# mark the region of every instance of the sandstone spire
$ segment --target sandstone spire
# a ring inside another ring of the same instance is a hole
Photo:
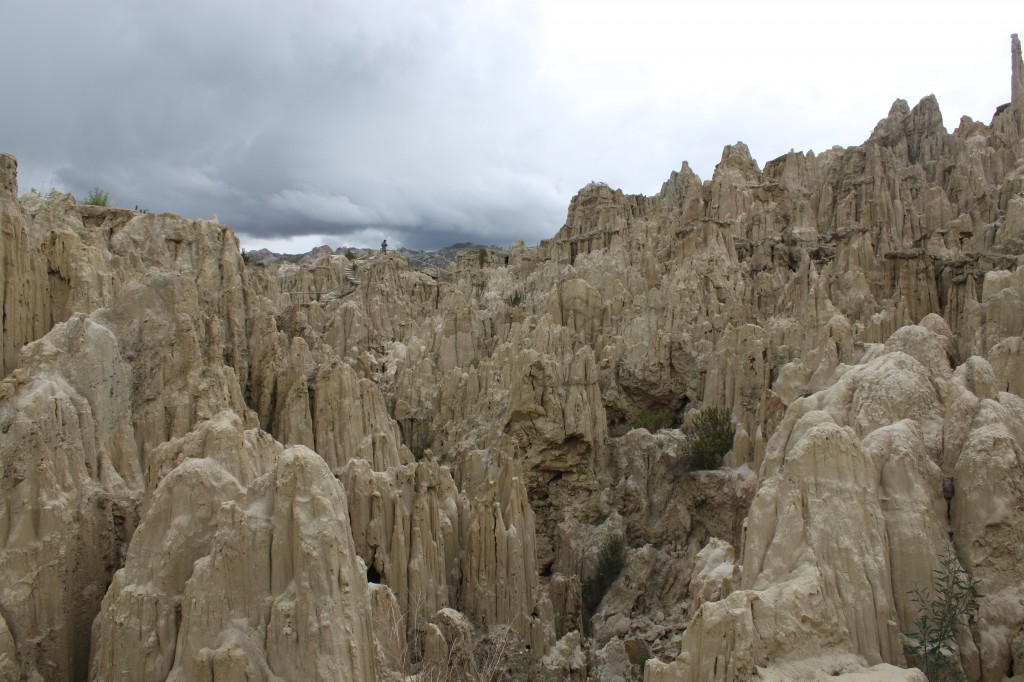
[[[1011,41],[1012,76],[1011,81],[1011,105],[1015,107],[1024,107],[1024,62],[1022,62],[1021,44],[1017,34],[1011,34]]]
[[[6,199],[12,199],[17,197],[17,160],[13,155],[5,153],[0,153],[0,196]]]

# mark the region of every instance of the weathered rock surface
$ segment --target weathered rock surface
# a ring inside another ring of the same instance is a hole
[[[230,679],[374,679],[373,635],[369,617],[369,600],[364,570],[357,557],[348,524],[344,490],[321,458],[301,445],[283,451],[274,471],[254,481],[244,499],[223,504],[218,511],[217,527],[208,554],[196,562],[182,596],[181,623],[169,680]]]
[[[858,365],[838,368],[832,386],[793,403],[769,443],[761,473],[764,478],[747,515],[739,589],[722,600],[705,603],[683,638],[683,652],[673,664],[650,663],[650,679],[706,679],[719,660],[729,660],[726,679],[742,679],[769,662],[850,653],[870,663],[905,664],[900,633],[911,632],[919,611],[908,596],[915,585],[928,585],[940,551],[951,535],[963,562],[981,582],[982,614],[990,614],[989,634],[978,642],[962,641],[960,655],[970,679],[997,679],[1009,667],[1011,635],[1024,629],[1019,609],[994,606],[1014,602],[1020,576],[1016,576],[1022,544],[1006,536],[1005,511],[1020,507],[1022,496],[1016,485],[1024,460],[1019,438],[1024,406],[1019,396],[994,392],[992,371],[985,361],[974,357],[953,372],[947,360],[948,333],[937,320],[938,333],[923,326],[902,327]],[[972,407],[994,409],[982,418],[972,417]],[[949,504],[943,495],[945,469],[951,475],[945,485],[952,492]],[[983,503],[976,495],[982,486],[989,491]],[[728,622],[736,627],[719,642]],[[996,564],[1002,567],[997,574],[985,569]],[[784,643],[798,637],[798,648]],[[1009,561],[992,561],[997,552]],[[980,399],[968,386],[989,398]]]
[[[1011,101],[986,124],[965,118],[948,134],[934,98],[895,103],[861,146],[783,155],[761,167],[741,142],[727,147],[712,178],[703,182],[684,164],[653,197],[632,196],[594,182],[573,198],[562,230],[539,246],[465,252],[446,269],[411,268],[401,254],[342,256],[323,248],[305,258],[264,263],[242,256],[232,230],[213,222],[78,205],[67,195],[17,197],[16,161],[0,154],[0,570],[0,679],[276,679],[471,678],[501,671],[513,677],[645,678],[653,680],[921,679],[905,667],[904,639],[918,613],[908,591],[929,581],[947,547],[953,547],[983,594],[979,614],[958,636],[955,654],[967,679],[1000,682],[1024,667],[1024,537],[1024,110],[1019,41],[1012,40]],[[706,404],[731,408],[737,432],[723,470],[689,472],[683,424]],[[588,622],[581,592],[600,569],[601,548],[616,535],[625,540],[624,566]]]
[[[195,561],[209,554],[222,505],[242,499],[250,485],[259,477],[274,470],[282,449],[278,443],[257,430],[242,431],[241,420],[231,412],[223,412],[183,438],[173,439],[160,446],[152,456],[149,479],[157,481],[145,506],[144,515],[127,553],[123,567],[114,576],[93,627],[93,644],[90,678],[96,680],[165,680],[173,665],[185,584],[192,574]]]

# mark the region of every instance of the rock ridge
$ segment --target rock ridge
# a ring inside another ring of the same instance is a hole
[[[464,252],[446,268],[414,268],[402,253],[335,254],[324,248],[297,262],[258,262],[243,256],[232,229],[213,222],[76,204],[70,195],[18,196],[15,158],[0,154],[0,300],[4,309],[0,374],[0,569],[0,678],[33,680],[336,679],[468,679],[498,670],[518,678],[690,680],[807,679],[917,679],[903,648],[918,612],[909,595],[951,546],[982,589],[980,611],[949,651],[968,680],[1002,681],[1024,667],[1021,557],[1024,498],[1024,136],[1019,40],[1011,40],[1011,101],[987,124],[964,117],[950,134],[934,97],[895,103],[861,146],[783,155],[760,166],[743,143],[727,146],[711,179],[702,182],[684,163],[653,197],[636,196],[593,182],[572,198],[563,228],[538,246]],[[688,471],[686,423],[709,404],[731,409],[737,433],[721,470]],[[605,546],[623,538],[622,571],[596,606],[584,598]]]

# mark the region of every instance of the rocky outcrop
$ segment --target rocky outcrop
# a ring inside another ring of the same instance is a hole
[[[1012,61],[1011,80],[1011,106],[1018,107],[1024,106],[1024,61],[1022,61],[1020,41],[1016,33],[1011,36],[1011,57]]]
[[[1005,513],[1020,506],[1020,493],[1012,482],[1019,479],[1022,464],[1020,432],[1024,406],[1019,396],[996,392],[990,366],[976,357],[952,371],[948,358],[950,334],[940,319],[932,317],[926,326],[901,327],[883,346],[872,349],[861,364],[838,368],[830,387],[794,402],[769,442],[761,474],[765,478],[753,500],[743,539],[740,588],[724,599],[706,603],[683,638],[681,657],[669,666],[656,662],[648,665],[650,679],[706,679],[718,660],[730,662],[724,679],[744,679],[765,663],[840,653],[857,655],[869,663],[905,664],[900,633],[912,631],[919,607],[909,597],[915,585],[927,585],[951,534],[964,564],[982,581],[982,612],[994,619],[984,639],[960,641],[960,659],[971,679],[995,679],[1010,666],[1012,634],[1024,628],[1020,615],[993,607],[1013,601],[1005,591],[1016,590],[1020,578],[1004,571],[1020,564],[1019,543],[1006,537]],[[979,506],[973,494],[984,484],[993,504]],[[984,402],[996,410],[980,420],[971,416]],[[1011,553],[996,561],[992,542]],[[799,638],[800,648],[784,644],[789,638]],[[1004,567],[997,575],[986,569],[996,564]],[[736,628],[721,640],[728,623]]]
[[[3,468],[3,503],[0,507],[0,566],[6,578],[0,586],[0,606],[14,639],[22,675],[48,679],[84,678],[90,649],[88,631],[112,574],[120,565],[138,519],[137,506],[142,484],[142,473],[131,420],[131,373],[110,330],[88,317],[77,316],[21,350],[23,365],[0,384],[0,452]]]
[[[193,564],[210,552],[222,505],[243,499],[249,486],[259,477],[274,470],[282,450],[280,445],[258,430],[243,431],[241,420],[231,412],[223,412],[183,438],[173,439],[157,448],[151,459],[148,480],[152,482],[142,521],[133,537],[122,568],[114,576],[93,627],[90,680],[164,680],[173,666],[185,584],[193,574]]]
[[[415,639],[419,630],[438,610],[457,604],[461,582],[460,558],[464,540],[463,525],[468,505],[465,494],[459,492],[447,468],[429,460],[376,472],[366,459],[354,458],[349,461],[341,474],[341,480],[348,492],[349,513],[356,550],[366,566],[372,582],[386,584],[395,595],[398,617],[405,637]]]
[[[594,182],[572,199],[563,229],[536,248],[471,249],[443,270],[411,268],[401,254],[315,252],[305,257],[267,261],[242,256],[232,230],[215,223],[77,204],[66,194],[16,196],[15,161],[0,155],[0,377],[0,569],[0,679],[267,679],[471,678],[490,675],[628,678],[644,667],[648,679],[915,679],[902,650],[918,610],[908,591],[928,582],[948,546],[980,584],[981,609],[956,642],[955,656],[969,680],[997,681],[1024,667],[1020,523],[1024,432],[1024,121],[1019,43],[1013,40],[1011,101],[986,124],[966,118],[949,134],[935,98],[895,103],[861,146],[784,155],[761,166],[742,143],[727,146],[712,178],[703,182],[684,164],[653,197],[634,196]],[[737,431],[723,470],[691,472],[686,457],[695,410],[708,404],[731,409]],[[624,565],[597,605],[582,597],[607,543],[622,536]]]
[[[84,226],[80,217],[68,213],[75,201],[69,196],[53,192],[46,201],[34,194],[24,206],[17,201],[17,162],[12,155],[0,154],[0,296],[2,326],[0,340],[0,377],[7,375],[17,366],[19,348],[44,335],[53,325],[66,319],[74,312],[88,312],[99,306],[109,303],[111,294],[111,274],[98,249],[83,236]]]
[[[181,624],[168,680],[259,679],[373,679],[375,668],[366,579],[349,531],[344,490],[318,455],[300,445],[283,452],[273,472],[256,480],[242,500],[221,505],[209,554],[197,561],[182,595]]]

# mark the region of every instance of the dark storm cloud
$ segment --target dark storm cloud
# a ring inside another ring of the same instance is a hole
[[[384,231],[411,245],[440,246],[453,235],[483,240],[546,236],[558,228],[565,201],[544,178],[544,169],[517,157],[531,155],[530,148],[506,149],[500,135],[512,140],[527,126],[542,89],[530,90],[531,52],[514,24],[490,22],[471,2],[326,3],[29,3],[5,11],[7,25],[17,27],[2,49],[5,63],[20,63],[12,89],[19,106],[0,113],[3,148],[18,155],[24,172],[27,162],[45,168],[52,185],[82,195],[95,184],[109,189],[118,204],[199,217],[218,214],[221,221],[254,236],[272,237],[311,233],[344,236],[367,228]]]

